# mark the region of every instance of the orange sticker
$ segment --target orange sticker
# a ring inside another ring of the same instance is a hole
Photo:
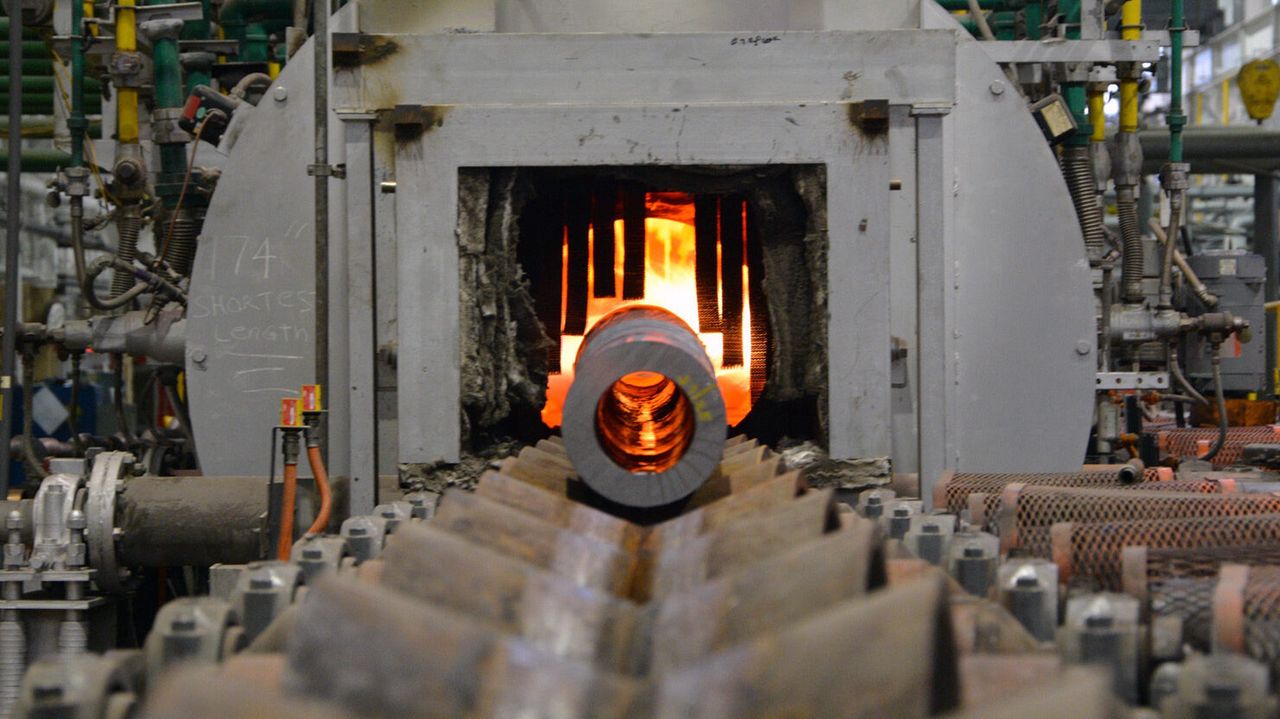
[[[301,400],[303,412],[318,412],[322,411],[321,400],[321,387],[317,384],[310,384],[301,386]]]
[[[286,398],[281,399],[280,414],[280,425],[287,427],[296,427],[301,426],[300,400],[296,398]]]

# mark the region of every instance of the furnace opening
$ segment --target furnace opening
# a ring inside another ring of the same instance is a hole
[[[676,382],[660,373],[641,371],[627,374],[617,380],[601,397],[596,410],[596,430],[602,448],[617,465],[633,473],[658,473],[675,466],[688,448],[693,436],[695,421],[691,404]]]
[[[620,189],[569,190],[559,207],[553,200],[549,212],[564,216],[563,228],[549,227],[552,237],[537,240],[552,243],[560,232],[560,287],[543,289],[534,295],[544,327],[554,339],[558,328],[558,346],[552,348],[546,397],[540,416],[547,427],[556,428],[561,425],[563,404],[574,375],[574,363],[584,335],[603,317],[620,307],[635,304],[657,305],[673,313],[695,329],[713,364],[731,427],[744,419],[764,388],[768,358],[768,332],[763,311],[758,252],[750,248],[749,211],[745,198],[676,192],[648,192],[636,188]],[[757,298],[754,324],[750,293],[753,280]],[[754,280],[749,257],[757,258]]]
[[[698,334],[712,363],[732,433],[743,431],[770,443],[785,437],[826,443],[826,182],[824,166],[738,166],[463,169],[459,177],[459,236],[462,302],[461,355],[464,436],[472,453],[506,437],[527,441],[559,430],[576,358],[585,334],[608,313],[633,304],[656,305],[676,315]],[[680,454],[654,446],[652,456],[620,459],[619,464],[662,468],[677,462]],[[601,412],[621,411],[629,389],[601,404]]]

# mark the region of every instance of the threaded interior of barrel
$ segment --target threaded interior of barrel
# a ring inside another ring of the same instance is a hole
[[[620,378],[601,396],[596,409],[596,434],[601,447],[617,465],[633,473],[655,473],[665,471],[678,463],[692,442],[696,427],[694,412],[690,402],[676,383],[660,373],[641,371],[628,374]]]

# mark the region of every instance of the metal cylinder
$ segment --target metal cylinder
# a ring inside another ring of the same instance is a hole
[[[620,309],[600,320],[585,337],[575,362],[575,377],[564,405],[563,436],[572,464],[590,487],[608,499],[631,506],[650,507],[673,503],[690,495],[712,475],[723,454],[726,431],[725,408],[712,365],[696,335],[682,320],[662,308],[634,305]]]
[[[1122,553],[1122,579],[1124,592],[1139,599],[1153,617],[1179,617],[1183,628],[1182,641],[1203,652],[1212,650],[1212,599],[1221,567],[1227,563],[1254,566],[1280,565],[1280,544],[1258,544],[1256,545],[1183,548],[1150,548],[1143,546],[1126,546]]]
[[[1149,519],[1132,521],[1068,522],[1054,526],[1051,531],[1052,555],[1063,583],[1087,583],[1099,589],[1119,591],[1122,587],[1122,552],[1126,546],[1144,546],[1150,548],[1201,548],[1280,543],[1280,515],[1247,515],[1227,516],[1223,513],[1211,513],[1219,516]]]
[[[1051,525],[1064,522],[1095,522],[1280,513],[1280,497],[1257,494],[1211,494],[1199,492],[1142,492],[1130,490],[1102,490],[1011,485],[1004,489],[997,512],[1002,547],[1005,551],[1020,548],[1035,556],[1047,557],[1051,555]]]
[[[1122,187],[1117,190],[1117,210],[1121,233],[1123,256],[1122,264],[1123,286],[1123,298],[1127,303],[1140,303],[1144,299],[1142,284],[1145,271],[1142,234],[1138,216],[1137,206],[1133,187]]]
[[[142,219],[136,205],[131,205],[124,207],[124,214],[117,220],[118,235],[117,256],[126,263],[132,263],[136,256],[139,236],[142,226]],[[110,295],[111,299],[122,295],[133,287],[135,280],[132,274],[116,269],[113,273]]]
[[[1223,466],[1232,464],[1239,460],[1246,445],[1260,443],[1274,443],[1280,441],[1280,432],[1274,424],[1248,427],[1229,427],[1226,442],[1213,460],[1214,466]],[[1206,452],[1200,444],[1201,440],[1212,442],[1217,439],[1219,430],[1215,428],[1181,428],[1162,431],[1158,435],[1158,442],[1161,449],[1172,456],[1182,458],[1197,458]]]
[[[171,216],[170,223],[164,230],[168,233],[164,259],[177,274],[186,277],[190,275],[195,254],[197,238],[202,224],[202,219],[197,211],[190,209],[182,209],[175,215]]]
[[[1091,262],[1097,262],[1105,253],[1105,232],[1101,210],[1097,202],[1090,151],[1087,144],[1079,146],[1069,146],[1063,149],[1062,168],[1084,237],[1087,256]]]
[[[968,508],[968,495],[980,493],[998,493],[1007,485],[1017,483],[1041,486],[1113,488],[1127,483],[1128,471],[1135,469],[1130,465],[1117,465],[1109,467],[1099,465],[1086,471],[1070,473],[967,473],[945,472],[934,486],[934,507],[958,514]],[[1168,468],[1151,468],[1141,472],[1141,482],[1162,482],[1173,479],[1173,471]]]
[[[121,531],[116,547],[121,564],[128,566],[161,567],[194,565],[205,566],[217,563],[245,563],[263,558],[266,551],[267,480],[263,477],[250,476],[162,477],[145,476],[126,480],[123,491],[116,499],[116,528]]]
[[[18,619],[14,610],[6,610],[6,616],[0,623],[0,717],[9,717],[20,692],[22,679],[26,669],[26,638],[22,622]]]

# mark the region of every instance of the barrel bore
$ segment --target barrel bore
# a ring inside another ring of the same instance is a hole
[[[574,379],[565,402],[563,433],[567,452],[575,468],[589,486],[609,499],[632,506],[649,507],[671,503],[689,495],[710,477],[723,453],[726,425],[724,402],[717,385],[713,366],[695,333],[675,315],[658,307],[631,305],[602,318],[585,337],[575,362]]]

